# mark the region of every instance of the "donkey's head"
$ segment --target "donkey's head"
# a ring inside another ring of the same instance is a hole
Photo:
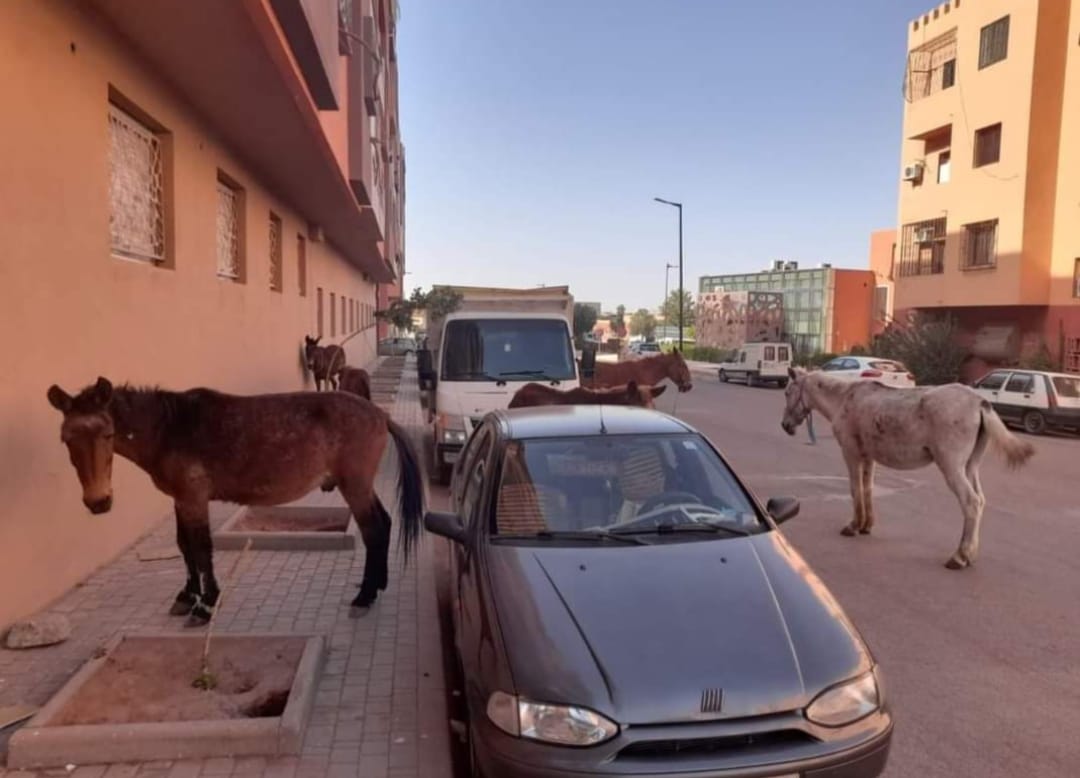
[[[806,393],[805,383],[807,375],[805,369],[788,367],[789,381],[785,391],[785,408],[781,426],[790,435],[794,435],[798,426],[804,422],[811,410]]]
[[[692,384],[690,371],[682,354],[678,348],[674,348],[668,357],[670,361],[669,363],[668,376],[676,385],[680,393],[684,393],[692,390]]]
[[[314,338],[305,335],[304,340],[304,354],[306,367],[310,370],[315,370],[315,360],[321,349],[318,344],[321,339],[321,335]]]
[[[635,406],[651,409],[655,407],[653,400],[662,394],[666,389],[666,385],[651,386],[645,385],[640,385],[634,381],[629,381],[625,389],[626,405]]]
[[[109,408],[113,393],[112,383],[100,376],[96,383],[73,397],[56,385],[50,387],[47,394],[50,404],[62,413],[61,440],[68,448],[70,457],[83,489],[83,502],[92,513],[99,514],[109,511],[112,505],[112,490],[111,481],[115,427]]]

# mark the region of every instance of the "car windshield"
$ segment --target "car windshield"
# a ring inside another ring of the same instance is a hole
[[[743,489],[708,443],[696,433],[667,435],[635,435],[522,440],[509,443],[504,458],[495,509],[493,533],[500,538],[532,539],[558,532],[559,539],[577,533],[584,537],[678,534],[679,540],[752,534],[767,529]]]
[[[889,360],[875,360],[868,363],[870,367],[882,372],[899,373],[904,373],[908,372],[906,367],[901,363]]]
[[[448,381],[498,381],[536,379],[569,380],[575,378],[572,346],[566,322],[555,319],[471,319],[452,321],[448,323],[444,347],[445,355],[442,378]]]
[[[1080,378],[1076,378],[1063,376],[1055,376],[1051,379],[1058,397],[1076,399],[1080,398]]]

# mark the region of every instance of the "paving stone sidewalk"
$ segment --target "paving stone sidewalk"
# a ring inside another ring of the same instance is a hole
[[[300,756],[294,757],[219,759],[87,766],[36,773],[4,769],[6,742],[15,727],[0,731],[0,778],[65,775],[81,778],[144,776],[178,778],[246,776],[281,778],[452,778],[446,699],[433,566],[436,544],[428,537],[405,570],[399,556],[392,556],[390,585],[366,617],[350,618],[348,605],[362,576],[364,557],[362,544],[354,551],[249,551],[216,621],[215,630],[224,633],[272,632],[321,633],[328,637],[328,656]],[[183,621],[166,613],[184,577],[183,560],[139,561],[138,551],[175,548],[175,524],[170,515],[113,563],[95,573],[47,609],[70,617],[74,636],[64,644],[27,651],[0,650],[0,705],[44,703],[107,641],[120,631],[181,629]],[[395,419],[412,431],[418,448],[422,422],[415,372],[409,362],[390,408]],[[394,515],[396,466],[388,449],[376,488]],[[215,552],[215,566],[224,581],[240,552]],[[339,495],[315,492],[297,504],[344,505]],[[212,505],[212,520],[219,525],[236,507]]]

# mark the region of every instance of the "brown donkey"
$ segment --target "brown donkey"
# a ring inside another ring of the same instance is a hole
[[[111,470],[114,451],[148,473],[159,490],[174,499],[178,542],[189,575],[170,612],[174,615],[190,614],[188,625],[205,624],[220,594],[213,570],[208,504],[211,499],[247,505],[275,505],[301,498],[329,476],[339,487],[360,529],[367,554],[362,585],[352,605],[367,607],[387,585],[391,519],[374,490],[374,478],[389,435],[395,440],[399,469],[400,540],[407,560],[419,532],[423,510],[423,480],[417,457],[405,431],[370,402],[341,392],[234,396],[203,388],[174,392],[151,388],[114,387],[105,377],[73,397],[54,384],[48,391],[49,403],[62,412],[61,441],[66,444],[83,489],[83,502],[93,514],[106,513],[112,506]]]
[[[357,395],[369,401],[371,400],[370,377],[367,371],[361,368],[357,368],[348,366],[344,366],[341,370],[338,379],[338,390]]]
[[[318,346],[321,336],[313,338],[305,336],[304,348],[305,364],[312,373],[316,384],[316,391],[322,391],[324,381],[332,389],[338,389],[338,375],[346,364],[345,353],[342,347],[337,345]]]
[[[591,388],[608,388],[628,384],[631,380],[643,385],[654,386],[661,383],[665,378],[670,379],[677,387],[680,392],[688,392],[693,388],[689,369],[681,353],[676,349],[669,353],[618,363],[596,362],[593,379],[581,383]]]
[[[653,399],[666,391],[666,386],[640,386],[632,380],[626,386],[609,389],[592,389],[581,387],[563,391],[538,383],[530,383],[520,388],[515,394],[509,404],[509,408],[555,405],[583,405],[600,404],[634,406],[648,408],[654,408]]]

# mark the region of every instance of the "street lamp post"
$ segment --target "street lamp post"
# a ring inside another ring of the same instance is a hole
[[[669,275],[670,269],[678,267],[678,264],[666,263],[665,270],[665,289],[661,311],[665,316],[665,327],[669,326],[669,323],[666,318],[666,305],[669,294]]]
[[[678,319],[679,333],[679,349],[681,353],[684,348],[683,332],[684,330],[684,296],[683,253],[682,204],[657,197],[654,197],[654,201],[672,206],[678,208],[678,229],[679,259],[678,263],[679,273],[679,315]]]

